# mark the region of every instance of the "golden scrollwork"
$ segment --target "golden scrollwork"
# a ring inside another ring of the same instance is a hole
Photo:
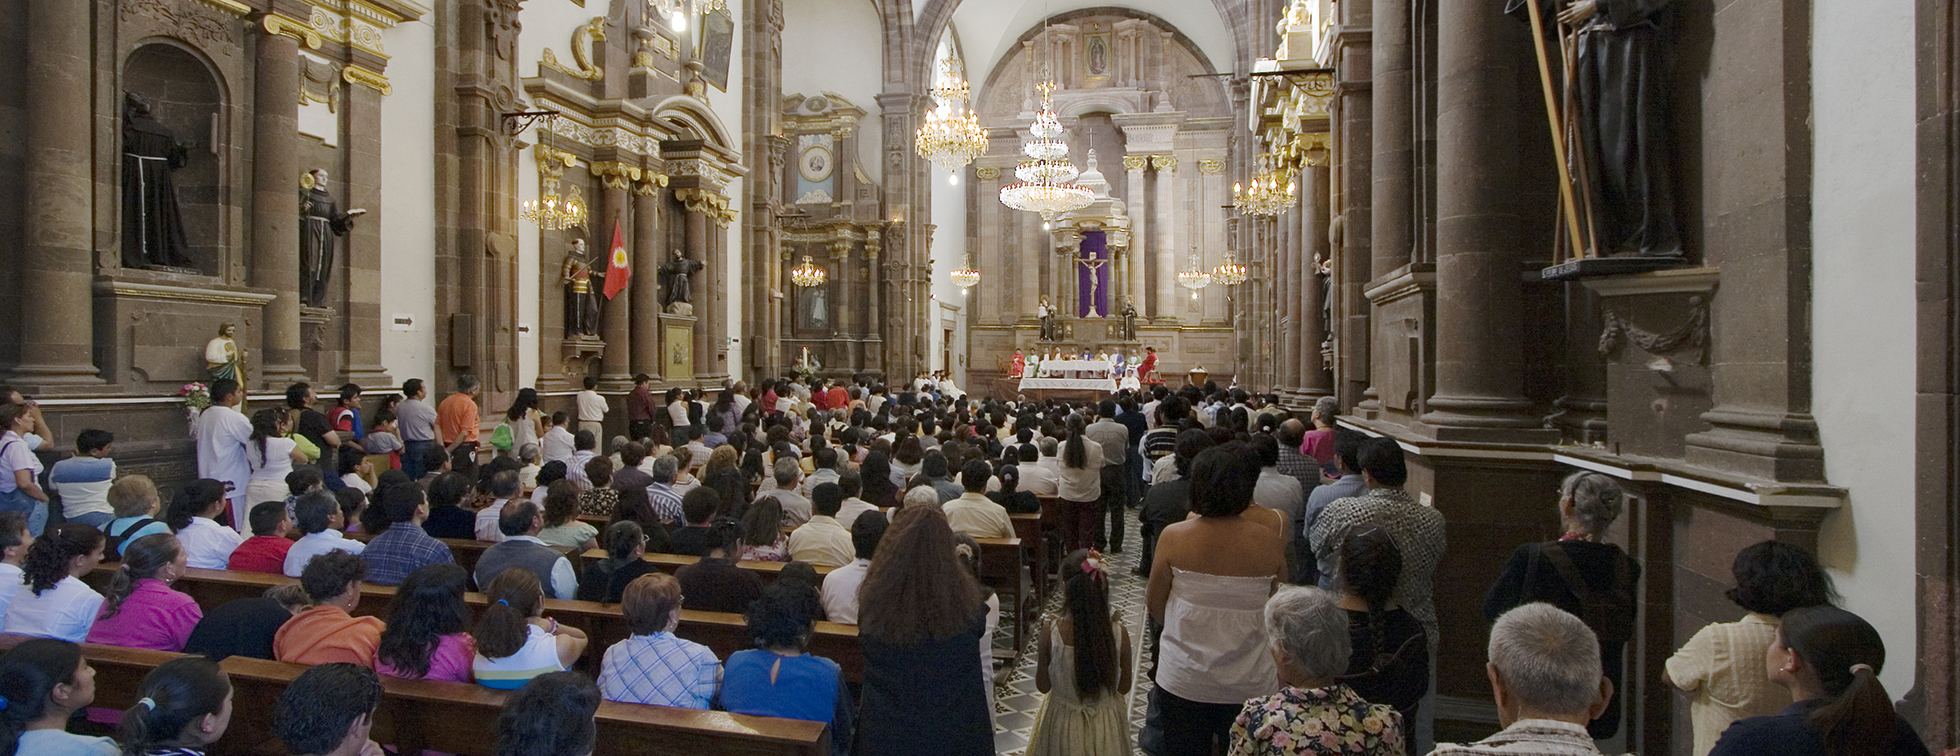
[[[999,167],[975,167],[975,177],[980,180],[985,181],[997,180],[1001,175]]]
[[[323,43],[322,37],[308,23],[274,13],[268,13],[263,17],[262,26],[268,34],[291,37],[304,43],[311,49],[318,49]]]
[[[1126,171],[1138,171],[1145,170],[1148,166],[1149,159],[1148,156],[1139,155],[1131,156],[1125,155],[1121,161]]]
[[[378,72],[354,65],[349,65],[342,72],[342,79],[349,83],[368,87],[377,91],[385,96],[392,94],[392,86],[386,76]]]
[[[593,176],[603,178],[607,188],[623,190],[628,189],[630,183],[640,181],[642,174],[641,167],[618,161],[595,161],[589,164],[589,171]]]
[[[554,182],[562,178],[565,169],[572,167],[576,164],[576,157],[572,154],[541,145],[534,148],[534,156],[539,168],[540,178],[547,182]]]
[[[575,30],[571,41],[571,50],[576,68],[569,68],[560,63],[555,53],[548,48],[543,51],[541,64],[581,79],[596,81],[604,78],[604,70],[592,61],[590,52],[593,41],[605,40],[605,17],[594,17],[587,23],[582,25]]]
[[[1175,155],[1154,155],[1150,158],[1154,167],[1161,172],[1175,172],[1177,168],[1179,160]]]
[[[827,245],[833,259],[839,260],[843,260],[848,258],[850,250],[854,245],[853,241],[849,239],[836,239],[829,242]]]
[[[634,185],[633,189],[636,193],[647,196],[657,196],[660,189],[669,186],[670,176],[650,170],[644,170],[642,179]]]
[[[1215,159],[1203,159],[1199,161],[1199,167],[1202,174],[1209,175],[1217,175],[1222,174],[1225,170],[1225,165],[1223,161]]]
[[[702,214],[713,220],[720,228],[728,228],[736,218],[737,213],[730,205],[729,198],[716,192],[696,188],[676,189],[675,198],[683,203],[688,211]]]

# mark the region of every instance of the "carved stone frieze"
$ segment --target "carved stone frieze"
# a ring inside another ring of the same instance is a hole
[[[211,10],[215,6],[209,3],[194,3],[183,0],[122,0],[120,7],[121,16],[126,19],[136,16],[148,18],[179,37],[198,44],[208,51],[227,57],[235,55],[240,50],[237,35],[239,24],[237,17],[227,17]]]
[[[1602,315],[1604,326],[1598,346],[1601,356],[1616,357],[1628,341],[1649,354],[1666,357],[1688,354],[1693,362],[1699,363],[1705,354],[1705,348],[1708,342],[1708,322],[1709,306],[1704,296],[1691,296],[1687,300],[1689,306],[1684,322],[1676,328],[1662,332],[1650,331],[1639,326],[1611,307],[1604,308]]]

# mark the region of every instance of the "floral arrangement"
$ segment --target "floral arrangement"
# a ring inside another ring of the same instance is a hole
[[[183,405],[194,414],[208,408],[211,403],[209,388],[206,384],[198,382],[192,382],[181,387],[177,394],[182,400]]]

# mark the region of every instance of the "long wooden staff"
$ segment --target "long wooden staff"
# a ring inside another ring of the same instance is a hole
[[[1544,39],[1545,27],[1538,0],[1525,0],[1532,25],[1532,37],[1546,105],[1549,126],[1560,179],[1560,197],[1574,258],[1584,256],[1576,205],[1572,190],[1572,179],[1567,162],[1564,132],[1552,81],[1552,73]]]
[[[1561,32],[1561,46],[1566,84],[1564,114],[1568,145],[1584,139],[1583,127],[1577,116],[1577,87],[1575,72],[1578,54],[1579,31]],[[1584,228],[1586,247],[1578,257],[1599,257],[1599,247],[1597,237],[1595,185],[1590,175],[1591,169],[1590,156],[1582,145],[1571,162],[1576,164],[1579,193],[1586,223]]]

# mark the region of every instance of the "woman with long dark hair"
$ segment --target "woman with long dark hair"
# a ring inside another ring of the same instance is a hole
[[[1771,680],[1788,689],[1795,701],[1778,715],[1740,720],[1725,731],[1711,752],[1712,756],[1923,756],[1929,752],[1917,734],[1895,711],[1890,697],[1878,677],[1885,663],[1885,647],[1876,629],[1856,614],[1827,605],[1795,609],[1785,613],[1775,639],[1764,656]]]
[[[744,475],[739,469],[724,469],[711,472],[703,480],[704,487],[713,490],[717,495],[719,505],[715,516],[719,518],[740,519],[746,512],[749,501],[749,488],[744,479]]]
[[[38,754],[61,754],[71,756],[119,756],[121,749],[112,739],[67,733],[65,728],[72,715],[92,704],[96,691],[94,670],[88,665],[76,643],[52,639],[25,640],[0,657],[0,699],[7,703],[0,710],[0,756],[34,756]]]
[[[537,410],[538,396],[535,388],[526,387],[519,390],[511,405],[507,410],[505,424],[510,428],[512,441],[511,449],[521,449],[527,444],[539,444],[545,429],[542,413]]]
[[[1068,419],[1067,439],[1061,451],[1058,471],[1058,495],[1065,502],[1061,530],[1065,548],[1076,549],[1089,547],[1097,532],[1102,502],[1102,483],[1103,451],[1101,444],[1087,437],[1085,420],[1079,415],[1071,415]]]
[[[1120,616],[1111,615],[1107,568],[1098,552],[1077,549],[1061,561],[1065,602],[1063,615],[1044,624],[1037,644],[1036,687],[1045,694],[1029,741],[1028,756],[1125,755],[1131,753],[1128,707],[1132,646]]]
[[[746,611],[751,603],[760,596],[764,586],[760,577],[734,563],[741,554],[744,529],[740,522],[729,519],[717,519],[712,526],[712,540],[716,545],[707,556],[692,564],[683,566],[674,572],[685,594],[690,596],[693,608],[705,611],[740,613]]]
[[[1366,524],[1350,527],[1338,542],[1338,571],[1334,582],[1340,593],[1340,606],[1349,613],[1350,663],[1341,680],[1367,701],[1391,706],[1401,714],[1405,723],[1414,722],[1417,707],[1427,691],[1430,666],[1426,634],[1418,620],[1391,600],[1402,571],[1402,554],[1389,533],[1378,525]],[[1426,753],[1410,732],[1404,733],[1413,753]]]
[[[862,499],[876,507],[889,508],[899,505],[899,487],[892,479],[893,471],[886,453],[875,449],[867,454],[859,470],[862,481]]]
[[[738,561],[763,561],[788,562],[788,536],[781,531],[785,516],[780,502],[775,496],[764,496],[751,503],[742,519],[744,533]]]
[[[289,430],[285,412],[268,408],[254,413],[250,420],[252,429],[247,445],[246,458],[251,471],[246,490],[247,507],[266,501],[285,501],[290,492],[285,479],[297,465],[307,464],[306,455],[298,449],[297,443],[286,436]]]
[[[79,643],[85,640],[105,599],[80,579],[101,564],[106,539],[97,528],[79,523],[63,523],[50,529],[30,546],[21,564],[23,585],[8,607],[5,622],[5,632],[9,634],[56,638]]]
[[[477,682],[486,687],[505,690],[517,689],[536,676],[567,669],[579,658],[587,644],[587,636],[579,629],[560,626],[555,620],[543,618],[543,588],[536,574],[527,569],[511,568],[497,575],[483,591],[490,603],[479,616],[471,634],[477,648],[472,667]]]
[[[902,508],[878,546],[860,591],[860,641],[866,666],[855,752],[862,754],[956,756],[994,754],[993,728],[984,690],[992,682],[981,674],[978,642],[985,630],[986,604],[978,581],[957,561],[954,536],[942,512],[932,507]]]
[[[100,613],[87,636],[88,642],[101,644],[175,652],[182,651],[203,612],[194,599],[170,586],[187,571],[186,553],[175,535],[157,534],[137,539],[125,550],[122,563],[110,580]]]
[[[216,662],[202,656],[188,656],[166,661],[144,677],[137,690],[141,698],[122,715],[120,732],[124,740],[124,756],[202,756],[209,745],[221,738],[228,727],[232,712],[232,688],[228,676]]]
[[[468,570],[453,564],[429,564],[410,572],[398,587],[390,603],[387,624],[381,635],[376,655],[376,672],[391,677],[469,683],[476,644],[467,631],[472,614],[464,599],[469,579]]]

